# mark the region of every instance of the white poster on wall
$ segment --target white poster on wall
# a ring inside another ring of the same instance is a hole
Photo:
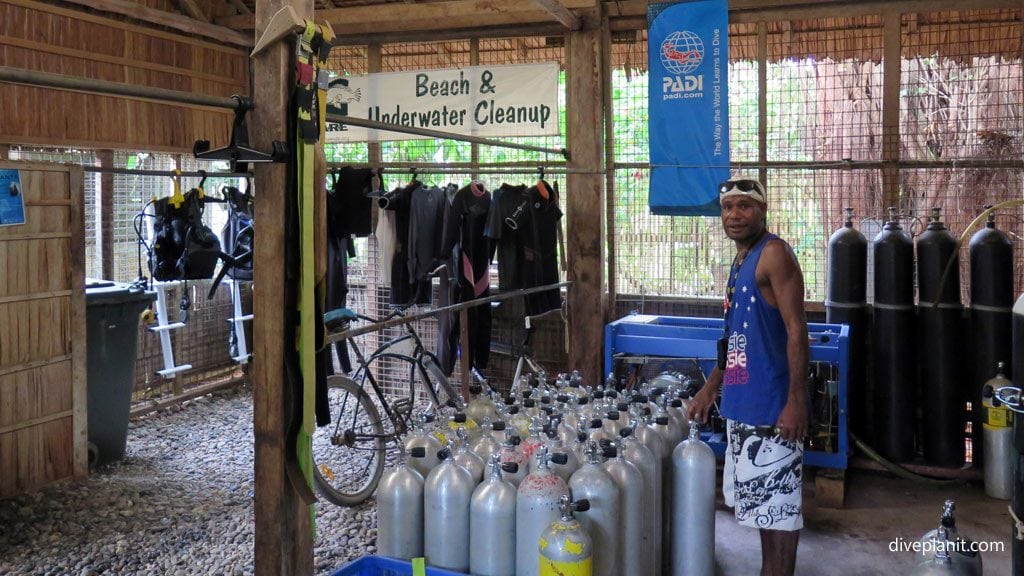
[[[557,63],[480,66],[453,69],[425,70],[340,77],[331,81],[328,93],[328,112],[388,123],[484,137],[546,136],[559,135],[558,87],[559,67]],[[327,143],[412,139],[426,137],[339,124],[327,123]]]

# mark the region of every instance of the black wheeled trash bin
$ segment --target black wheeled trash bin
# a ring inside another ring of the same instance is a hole
[[[140,315],[156,298],[155,292],[131,287],[127,284],[104,281],[87,280],[86,288],[87,318],[87,396],[89,464],[93,466],[117,461],[123,458],[126,450],[128,422],[134,380]]]

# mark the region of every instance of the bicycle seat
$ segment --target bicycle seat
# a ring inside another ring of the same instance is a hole
[[[348,322],[359,319],[357,315],[352,309],[342,307],[344,308],[338,308],[325,313],[323,319],[326,326],[330,329],[338,328]]]

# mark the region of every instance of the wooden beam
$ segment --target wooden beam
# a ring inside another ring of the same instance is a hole
[[[604,156],[604,102],[602,88],[607,68],[602,59],[602,38],[599,10],[590,10],[581,14],[583,24],[580,30],[569,32],[567,40],[567,101],[572,103],[566,111],[568,149],[572,152],[567,165],[573,172],[567,176],[566,212],[567,227],[566,252],[568,260],[568,280],[575,282],[568,292],[569,367],[580,370],[589,383],[603,382],[602,356],[604,325],[604,270],[605,222],[602,212],[605,205]]]
[[[209,17],[205,14],[195,2],[195,0],[176,0],[177,4],[182,11],[191,18],[197,21],[205,23],[209,23],[210,21]]]
[[[118,14],[155,25],[164,26],[190,34],[212,39],[225,43],[249,48],[254,45],[254,37],[223,26],[197,21],[187,17],[146,7],[136,3],[123,0],[66,0],[67,2],[84,6],[96,11]]]
[[[309,508],[303,505],[286,472],[293,463],[289,462],[289,430],[296,402],[301,402],[299,384],[290,380],[285,371],[285,346],[294,345],[294,326],[289,324],[286,312],[285,231],[288,226],[287,209],[287,169],[286,164],[255,164],[256,186],[263,191],[255,201],[255,217],[266,227],[254,240],[254,280],[260,286],[253,294],[254,332],[252,372],[253,386],[255,453],[255,575],[260,576],[297,576],[313,574],[312,557],[313,550]],[[291,71],[295,64],[288,42],[279,42],[253,58],[254,106],[249,122],[253,147],[269,151],[273,140],[286,141],[289,94],[292,84]],[[255,17],[258,31],[262,32],[274,14],[284,6],[292,6],[301,18],[312,18],[312,2],[308,0],[257,0]]]
[[[898,165],[900,144],[900,93],[901,71],[901,19],[899,13],[891,13],[884,19],[883,38],[883,92],[882,115],[882,158],[885,163],[882,172],[883,185],[882,206],[877,207],[884,213],[889,206],[899,206],[899,169]]]
[[[346,45],[365,45],[373,43],[385,44],[394,43],[423,42],[431,42],[449,40],[462,40],[476,38],[505,38],[519,36],[558,36],[564,34],[565,30],[561,25],[554,23],[542,23],[538,24],[499,26],[493,26],[477,28],[463,28],[436,30],[425,30],[405,32],[395,32],[349,35],[336,37],[335,46]]]
[[[248,7],[242,0],[229,0],[230,4],[235,7],[239,14],[247,15],[251,15],[252,11]]]
[[[114,231],[115,175],[111,172],[101,172],[100,177],[99,201],[98,205],[100,216],[98,224],[100,231],[99,243],[100,245],[101,273],[103,279],[114,280]],[[114,168],[114,150],[104,149],[95,151],[100,168]]]
[[[905,13],[972,10],[1020,9],[1020,0],[869,0],[861,2],[850,2],[843,0],[821,0],[804,2],[789,0],[729,0],[729,23],[749,23],[820,18],[861,16],[893,12]],[[604,2],[612,21],[609,26],[615,31],[646,28],[646,15],[648,0],[614,0]]]
[[[559,22],[571,31],[579,30],[581,25],[580,18],[576,16],[565,7],[561,0],[532,0],[533,4],[544,10],[550,14]]]
[[[406,3],[395,3],[358,6],[317,11],[316,19],[330,21],[339,37],[383,33],[426,31],[440,32],[439,26],[445,30],[458,29],[471,29],[499,26],[522,25],[551,23],[552,13],[538,7],[533,3],[520,0],[453,0],[444,2]],[[215,20],[218,24],[235,29],[250,29],[253,25],[250,17],[240,15]],[[589,9],[598,6],[598,0],[561,0],[561,5],[567,9]]]

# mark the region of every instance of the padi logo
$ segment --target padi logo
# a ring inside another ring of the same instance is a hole
[[[684,30],[674,32],[666,37],[661,44],[660,55],[661,62],[666,71],[674,75],[663,77],[663,99],[690,98],[703,98],[703,75],[695,75],[691,74],[702,64],[705,52],[704,44],[699,36],[691,31]]]

